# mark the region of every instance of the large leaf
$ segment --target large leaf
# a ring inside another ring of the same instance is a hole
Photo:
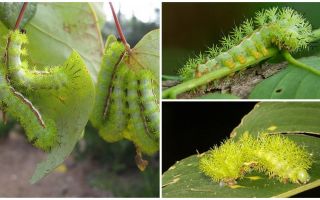
[[[247,115],[243,118],[239,126],[234,129],[231,134],[232,137],[238,136],[247,131],[249,131],[251,135],[256,135],[262,132],[275,133],[308,133],[313,134],[320,135],[320,102],[265,102],[263,103],[258,103],[252,111]]]
[[[74,49],[78,52],[85,61],[91,75],[95,81],[99,69],[103,51],[103,44],[97,17],[94,9],[91,3],[38,3],[37,12],[31,21],[27,24],[26,28],[29,39],[29,44],[28,46],[30,62],[33,64],[40,66],[57,65],[65,61]]]
[[[219,183],[215,183],[208,177],[202,174],[198,168],[198,163],[200,155],[194,155],[176,163],[163,175],[163,196],[166,197],[271,197],[275,196],[282,197],[288,197],[306,190],[316,187],[320,185],[320,138],[297,133],[308,133],[317,135],[320,134],[320,103],[316,102],[285,102],[275,103],[268,102],[257,104],[255,108],[248,115],[244,117],[240,125],[232,132],[231,136],[237,138],[246,131],[253,135],[263,132],[276,133],[288,133],[286,136],[303,146],[313,155],[314,164],[309,172],[311,177],[310,183],[303,185],[289,183],[285,184],[281,183],[275,179],[269,179],[266,175],[256,172],[247,174],[244,179],[238,181],[238,184],[233,188],[220,186]]]
[[[128,62],[133,66],[141,66],[139,67],[150,69],[159,80],[159,69],[160,71],[159,54],[160,51],[159,46],[159,41],[160,33],[159,28],[155,30],[151,31],[144,36],[136,45],[132,50],[132,53],[129,58]]]
[[[83,61],[77,53],[74,51],[68,60],[68,66],[76,65],[80,70],[77,74],[78,77],[73,79],[73,81],[65,87],[56,90],[34,91],[30,91],[28,97],[40,111],[42,115],[52,119],[56,122],[59,138],[60,136],[60,144],[53,148],[48,155],[47,159],[37,165],[37,168],[31,180],[33,184],[49,173],[65,160],[67,156],[71,153],[77,142],[80,138],[87,123],[94,104],[94,85],[87,69]]]
[[[18,2],[13,3],[5,2],[1,2],[0,5],[0,19],[5,26],[9,29],[13,29],[14,27],[23,4],[23,2],[18,3]],[[30,20],[35,14],[37,9],[37,3],[29,3],[25,11],[24,16],[21,22],[20,23],[20,28],[24,28],[24,27]]]
[[[255,87],[249,97],[253,99],[320,99],[320,92],[319,88],[320,82],[320,77],[310,72],[300,68],[293,66],[290,63],[287,68],[279,73],[263,81]],[[307,58],[298,59],[304,63],[314,67],[320,71],[320,57],[307,57]]]

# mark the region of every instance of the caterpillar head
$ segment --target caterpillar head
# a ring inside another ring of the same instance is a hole
[[[258,15],[258,19],[255,20],[258,21],[260,20],[259,24],[263,21],[261,16],[265,15],[263,20],[269,24],[270,35],[272,43],[280,49],[284,49],[293,52],[307,47],[307,46],[310,41],[310,36],[312,32],[312,28],[308,21],[304,20],[306,19],[296,11],[290,8],[283,8],[281,9],[273,8],[260,12]]]
[[[298,182],[302,184],[305,184],[310,181],[310,176],[307,172],[307,171],[302,169],[300,170],[299,170],[297,174]]]

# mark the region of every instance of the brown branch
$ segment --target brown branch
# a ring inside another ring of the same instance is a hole
[[[127,42],[122,30],[120,23],[113,7],[112,2],[109,2],[109,3],[112,13],[116,27],[119,35],[122,42],[125,46],[128,53],[129,52],[130,54],[131,50],[129,44]]]
[[[28,4],[28,2],[24,2],[24,3],[21,9],[18,17],[16,21],[16,23],[14,29],[15,30],[19,29],[20,24],[22,20],[26,9]]]

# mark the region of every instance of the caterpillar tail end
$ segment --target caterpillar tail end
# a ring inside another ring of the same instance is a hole
[[[143,159],[142,154],[142,152],[138,149],[140,148],[136,147],[136,153],[135,160],[136,164],[140,171],[144,171],[147,167],[149,163],[148,161]]]

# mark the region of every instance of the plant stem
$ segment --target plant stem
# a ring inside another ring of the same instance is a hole
[[[313,67],[299,61],[292,57],[292,55],[286,50],[281,52],[283,56],[288,62],[297,67],[299,67],[311,72],[312,73],[313,73],[320,76],[320,70],[318,70]]]
[[[14,29],[15,30],[19,29],[20,24],[23,18],[26,8],[28,4],[28,2],[24,2],[19,14],[18,19],[17,17],[16,23]]]
[[[168,80],[181,81],[182,80],[181,77],[177,76],[167,75],[162,75],[162,80]]]
[[[112,13],[116,27],[119,35],[122,42],[125,46],[127,51],[130,52],[131,52],[131,50],[129,44],[127,42],[122,30],[120,23],[113,7],[112,2],[109,2],[109,3]]]
[[[168,89],[162,92],[162,97],[165,98],[176,98],[178,94],[185,92],[202,85],[209,83],[214,80],[225,77],[226,76],[240,70],[244,69],[253,65],[259,62],[268,58],[272,57],[278,53],[278,49],[274,48],[270,48],[268,49],[269,53],[267,56],[262,57],[258,60],[253,57],[249,58],[246,63],[245,65],[241,64],[237,63],[237,64],[233,69],[225,67],[223,67],[217,70],[208,73],[204,75],[199,78],[197,78],[187,81],[175,86]]]

